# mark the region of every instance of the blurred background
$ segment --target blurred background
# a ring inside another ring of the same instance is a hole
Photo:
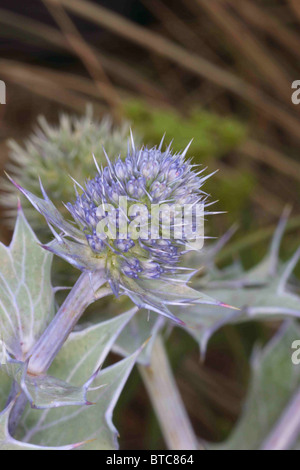
[[[49,123],[57,125],[61,113],[84,115],[88,104],[92,105],[95,120],[110,115],[116,127],[128,121],[140,140],[149,145],[158,143],[165,132],[167,142],[173,139],[173,149],[180,151],[194,138],[188,154],[211,171],[219,169],[218,173],[207,182],[206,189],[217,202],[215,209],[227,212],[207,220],[207,235],[220,237],[235,223],[239,229],[220,255],[220,266],[238,258],[249,268],[262,258],[284,207],[289,204],[293,209],[281,255],[286,258],[298,248],[300,237],[300,158],[300,107],[292,103],[292,82],[300,78],[300,2],[296,0],[177,0],[33,0],[29,2],[0,0],[0,79],[5,81],[7,89],[6,105],[0,105],[0,171],[9,166],[10,150],[7,141],[12,138],[21,145],[36,127],[38,115],[44,115]],[[211,341],[205,363],[200,363],[198,348],[183,331],[174,331],[169,342],[169,351],[181,391],[197,433],[210,441],[220,441],[226,438],[238,418],[249,381],[249,359],[255,341],[265,342],[277,326],[252,323],[236,327],[228,326],[217,333]],[[160,448],[164,446],[158,426],[139,376],[134,372],[118,405],[115,420],[121,436],[121,449]],[[5,213],[5,184],[1,181],[0,237],[3,242],[9,242],[12,230]]]

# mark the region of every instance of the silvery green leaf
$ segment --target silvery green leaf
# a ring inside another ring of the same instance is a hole
[[[212,289],[220,281],[227,281],[230,288],[242,288],[250,286],[262,286],[278,272],[281,265],[279,255],[280,247],[290,212],[288,206],[283,212],[272,239],[268,252],[261,262],[250,270],[245,272],[241,263],[237,260],[232,264],[221,270],[216,267],[214,258],[227,242],[233,233],[233,229],[224,235],[217,243],[207,250],[209,255],[206,256],[207,262],[205,265],[206,270],[208,265],[208,275],[204,276],[202,280],[200,279],[198,283],[199,288],[206,286],[208,280]]]
[[[300,338],[300,330],[299,325],[293,322],[287,322],[263,350],[257,350],[253,358],[252,365],[252,377],[248,394],[242,415],[239,421],[231,435],[227,441],[219,445],[215,445],[209,446],[215,450],[253,450],[260,449],[276,423],[277,423],[283,411],[290,401],[294,393],[300,385],[300,370],[299,365],[294,365],[291,358],[293,352],[292,347],[292,343]]]
[[[0,335],[9,352],[19,360],[23,360],[52,318],[54,314],[54,295],[51,283],[50,274],[52,259],[52,255],[46,252],[39,246],[39,242],[27,222],[20,207],[12,241],[8,248],[0,242]]]
[[[86,430],[90,427],[90,432],[87,439],[96,439],[83,446],[85,450],[118,449],[118,432],[114,425],[112,420],[113,412],[119,397],[133,368],[142,349],[141,346],[135,353],[110,367],[103,370],[95,380],[95,387],[104,383],[108,385],[99,392],[93,392],[90,397],[92,401],[96,402],[95,409],[89,408],[85,410],[89,413],[84,414],[84,422],[81,419],[76,422],[80,425],[81,421]]]
[[[214,283],[211,287],[209,283],[205,290],[208,294],[213,291],[217,298],[220,296],[224,301],[236,306],[242,310],[243,314],[238,320],[241,321],[252,319],[279,319],[286,315],[300,317],[300,297],[293,293],[289,287],[288,281],[300,257],[300,251],[298,250],[289,262],[280,264],[277,268],[277,273],[262,278],[260,283],[254,283],[253,270],[249,277],[253,278],[252,284],[245,286],[238,285],[239,280],[233,281],[229,284],[226,281],[218,283],[218,288]],[[260,263],[260,267],[264,266]]]
[[[86,395],[98,371],[97,370],[100,364],[86,376],[90,368],[86,367],[84,377],[74,386],[71,382],[72,377],[68,376],[67,381],[61,378],[55,374],[55,367],[53,375],[32,376],[27,373],[27,364],[7,357],[6,364],[1,366],[2,370],[19,384],[24,393],[25,393],[32,408],[39,409],[55,408],[65,406],[91,405]],[[135,312],[134,310],[94,327],[93,331],[89,329],[89,337],[96,336],[96,343],[94,346],[99,354],[99,349],[102,348],[102,353],[108,352],[118,335]],[[89,343],[85,343],[86,352],[87,356],[94,354],[89,348]],[[66,370],[77,365],[72,363],[72,358],[65,365]],[[76,346],[79,349],[79,339]],[[72,342],[72,334],[69,341]]]
[[[140,309],[123,330],[117,339],[113,347],[113,351],[125,357],[131,354],[138,349],[139,346],[149,340],[138,357],[138,362],[143,365],[149,365],[151,360],[151,355],[153,344],[157,335],[164,323],[164,319],[160,316]]]
[[[35,444],[53,446],[71,442],[95,439],[83,448],[112,449],[117,448],[117,433],[112,423],[112,416],[113,410],[132,368],[136,361],[140,350],[136,353],[112,366],[98,373],[88,393],[88,399],[95,404],[88,407],[64,407],[40,411],[27,408],[22,419],[18,432],[18,436],[22,441],[31,442]],[[103,363],[117,336],[136,311],[134,308],[132,311],[105,322],[92,326],[81,331],[72,333],[55,360],[49,371],[52,375],[77,386],[88,379],[99,366]],[[85,435],[84,439],[78,438]]]
[[[12,384],[12,380],[8,377],[6,373],[4,373],[0,368],[0,385],[1,383],[0,390],[0,412],[3,410],[7,402],[8,398],[11,388]]]
[[[64,446],[56,447],[49,447],[39,446],[19,441],[15,439],[9,434],[8,427],[9,418],[11,410],[15,402],[11,402],[0,414],[0,450],[9,450],[13,451],[20,450],[72,450],[82,445],[84,443],[73,444]]]
[[[185,322],[184,329],[198,342],[202,357],[205,356],[207,345],[212,335],[224,325],[238,322],[242,317],[242,312],[238,310],[232,310],[227,308],[221,307],[202,305],[191,305],[193,306],[179,307],[174,307],[173,310],[179,318]]]
[[[137,312],[137,308],[135,307],[130,310],[113,318],[72,333],[57,356],[48,372],[54,376],[78,386],[87,380],[103,363],[115,342],[122,331]]]
[[[185,264],[197,272],[201,274],[205,281],[212,279],[225,279],[242,274],[243,273],[242,266],[236,262],[222,270],[218,269],[216,265],[216,257],[237,230],[237,226],[234,226],[223,235],[218,241],[208,246],[204,246],[200,251],[191,251],[185,255]]]
[[[140,345],[146,343],[138,358],[138,363],[145,365],[148,365],[150,361],[153,344],[158,333],[165,323],[165,320],[162,316],[148,310],[138,309],[136,313],[124,328],[114,343],[112,350],[116,353],[124,357],[126,357],[132,354],[138,349]],[[117,302],[113,302],[109,297],[101,308],[102,309],[96,308],[94,313],[88,317],[89,321],[86,325],[97,324],[102,319],[107,319],[120,314],[123,311],[128,309],[132,304],[130,300],[127,296],[123,296]]]
[[[238,286],[229,288],[227,281],[221,281],[225,284],[223,290],[219,282],[219,289],[215,287],[203,289],[208,294],[212,293],[217,298],[222,299],[225,303],[239,307],[241,310],[234,310],[211,306],[196,305],[188,306],[184,308],[176,307],[172,309],[177,316],[179,318],[185,322],[187,331],[198,341],[201,347],[202,354],[205,353],[207,344],[213,333],[226,324],[240,323],[255,320],[279,320],[283,319],[288,315],[296,317],[300,317],[300,300],[298,296],[281,288],[281,276],[272,280],[268,285]]]
[[[260,263],[252,269],[247,272],[244,278],[250,284],[262,285],[273,278],[279,275],[282,268],[282,264],[279,255],[281,242],[283,237],[290,212],[290,208],[288,206],[283,212],[279,222],[273,236],[269,249],[266,255]],[[284,265],[283,268],[284,271]]]
[[[113,411],[120,394],[135,363],[140,350],[138,352],[119,362],[108,368],[104,369],[94,381],[94,388],[106,384],[106,386],[100,390],[91,392],[89,397],[96,405],[88,407],[76,407],[76,409],[64,408],[54,409],[43,412],[35,411],[31,410],[25,414],[23,424],[30,423],[31,428],[23,435],[23,439],[42,445],[55,445],[80,436],[85,436],[84,440],[92,440],[84,446],[84,450],[97,450],[114,449],[118,448],[118,444],[117,440],[118,434],[112,422],[112,417]]]

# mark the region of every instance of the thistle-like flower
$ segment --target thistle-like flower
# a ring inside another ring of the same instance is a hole
[[[179,207],[188,206],[191,212],[199,203],[203,208],[208,196],[201,189],[206,179],[211,175],[203,176],[203,169],[197,172],[191,161],[185,158],[189,145],[182,153],[173,154],[170,147],[162,151],[163,139],[158,147],[149,148],[145,147],[136,148],[131,134],[126,158],[122,160],[120,155],[113,163],[104,150],[108,166],[100,168],[94,156],[97,173],[95,177],[86,181],[84,187],[75,181],[76,202],[65,204],[75,224],[64,219],[49,199],[41,183],[44,199],[40,199],[25,189],[14,183],[46,219],[56,239],[43,247],[63,258],[82,271],[95,272],[103,272],[115,295],[126,294],[140,307],[147,308],[177,320],[169,310],[168,305],[185,305],[191,302],[219,305],[224,305],[186,286],[193,272],[181,265],[183,256],[189,249],[189,240],[182,229],[177,227],[179,218],[175,216]],[[167,203],[174,208],[170,215],[170,237],[162,236],[165,225],[160,211],[153,224],[153,208]],[[124,200],[132,206],[128,212],[122,204]]]

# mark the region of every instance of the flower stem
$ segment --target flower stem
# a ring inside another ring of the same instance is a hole
[[[300,433],[300,389],[298,389],[279,420],[276,424],[274,428],[262,446],[262,450],[290,450],[293,445],[296,441]]]
[[[82,273],[54,318],[42,335],[36,344],[32,351],[28,367],[28,373],[35,375],[39,375],[45,373],[49,367],[82,315],[86,309],[93,301],[97,300],[96,292],[106,281],[101,271],[93,274],[92,279],[88,273]],[[108,290],[104,290],[102,295],[98,298],[108,294]]]
[[[150,366],[139,366],[140,372],[161,426],[162,432],[169,450],[198,450],[200,446],[194,432],[184,405],[178,390],[167,356],[162,338],[158,335],[153,348]]]

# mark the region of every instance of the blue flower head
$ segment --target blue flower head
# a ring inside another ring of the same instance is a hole
[[[187,206],[193,209],[198,204],[206,204],[207,196],[201,189],[208,176],[201,176],[204,170],[196,171],[196,166],[185,158],[189,145],[182,153],[174,154],[169,147],[162,151],[163,139],[158,147],[149,148],[145,147],[136,148],[131,134],[126,159],[119,157],[112,163],[104,150],[108,165],[100,169],[94,156],[97,173],[95,177],[86,181],[84,187],[75,182],[76,199],[74,203],[68,202],[66,206],[73,220],[69,222],[63,218],[50,200],[41,184],[43,199],[37,197],[25,189],[15,184],[46,219],[55,239],[43,247],[66,260],[82,271],[105,273],[106,278],[115,294],[125,293],[138,305],[174,318],[167,306],[196,302],[223,305],[197,293],[186,285],[191,275],[191,270],[182,266],[182,257],[188,250],[188,240],[183,231],[174,233],[178,222],[175,209],[170,216],[170,237],[163,236],[164,222],[160,212],[153,225],[153,208],[163,204],[178,207]],[[120,202],[124,200],[131,209],[127,211]],[[137,229],[135,221],[138,215],[139,224]]]

